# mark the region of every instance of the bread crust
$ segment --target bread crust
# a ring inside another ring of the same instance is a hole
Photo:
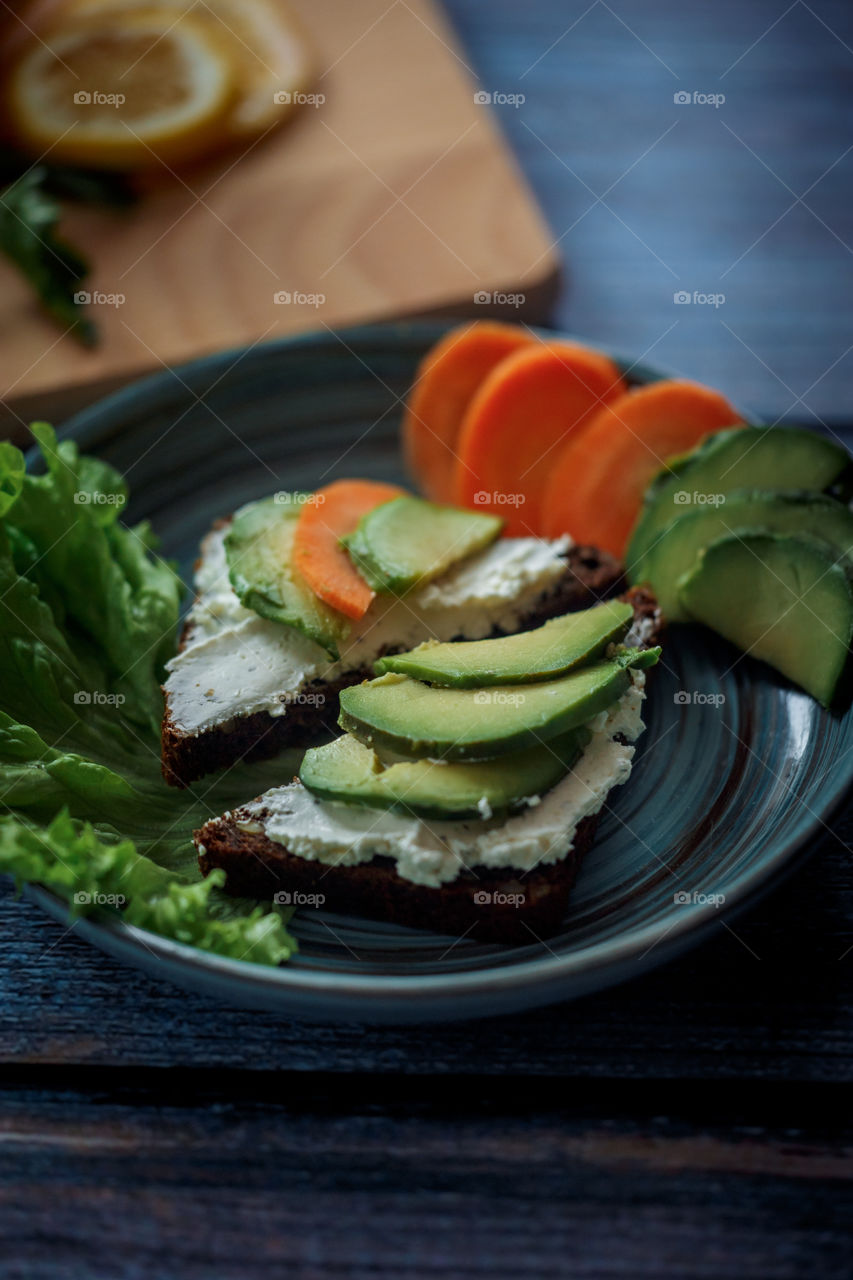
[[[293,744],[307,745],[321,734],[335,728],[339,709],[338,700],[341,689],[373,677],[372,669],[355,670],[336,682],[317,682],[305,687],[305,693],[323,696],[294,702],[283,715],[274,717],[264,712],[243,716],[194,736],[183,732],[174,723],[164,688],[164,712],[161,729],[161,766],[165,782],[176,787],[186,787],[206,774],[241,761],[268,758]],[[573,546],[566,554],[566,572],[556,586],[542,596],[520,623],[519,631],[529,630],[560,614],[586,608],[614,594],[624,585],[621,565],[612,556],[593,547]],[[187,631],[185,627],[179,646],[179,653],[187,646]]]
[[[277,893],[323,895],[322,907],[453,936],[463,936],[509,944],[528,943],[551,936],[561,929],[581,859],[594,841],[599,815],[595,813],[579,822],[572,848],[563,860],[526,871],[509,868],[474,867],[440,888],[418,885],[398,875],[394,860],[383,856],[355,866],[337,866],[302,858],[260,832],[242,831],[231,814],[212,820],[194,834],[203,874],[220,867],[226,874],[226,890],[231,894],[268,899]],[[664,623],[655,597],[647,587],[635,587],[622,595],[634,608],[633,628],[639,647],[653,647],[660,639]],[[262,810],[252,816],[262,819]]]
[[[199,862],[203,875],[218,867],[226,872],[228,893],[268,900],[283,891],[299,906],[299,896],[320,896],[319,907],[452,936],[466,936],[503,943],[531,943],[553,935],[561,926],[582,856],[593,843],[598,814],[579,822],[572,851],[557,863],[528,871],[479,867],[461,871],[457,878],[438,889],[413,883],[399,876],[392,858],[379,857],[358,865],[337,866],[310,860],[294,854],[264,834],[242,832],[230,817],[211,820],[193,836],[200,848]]]

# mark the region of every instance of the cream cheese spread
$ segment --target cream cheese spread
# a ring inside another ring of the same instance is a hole
[[[431,637],[440,640],[484,638],[496,628],[510,632],[566,571],[565,554],[572,542],[567,536],[550,542],[534,538],[501,539],[404,598],[377,596],[362,619],[355,623],[338,660],[332,660],[323,648],[293,628],[262,618],[242,606],[230,585],[224,546],[225,528],[207,535],[195,581],[197,598],[189,615],[184,649],[169,663],[166,696],[173,726],[184,734],[195,735],[260,711],[274,717],[285,714],[289,705],[321,696],[314,682],[334,681],[368,666],[385,650],[410,648]]]
[[[632,686],[612,708],[589,723],[594,735],[572,770],[555,786],[540,797],[530,797],[523,813],[496,821],[483,812],[483,819],[461,822],[431,821],[319,799],[297,782],[279,787],[225,816],[246,832],[262,833],[297,856],[327,864],[347,866],[368,862],[378,856],[393,858],[399,876],[418,884],[436,888],[455,879],[463,867],[513,868],[524,871],[563,860],[571,850],[579,822],[601,810],[612,788],[626,781],[630,774],[635,742],[644,729],[641,713],[645,673],[632,671]]]

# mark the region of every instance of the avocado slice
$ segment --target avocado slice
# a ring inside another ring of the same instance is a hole
[[[443,643],[428,641],[409,652],[381,658],[373,665],[377,673],[399,672],[430,683],[448,687],[467,688],[543,681],[556,677],[599,656],[609,643],[623,639],[633,617],[632,605],[614,599],[591,608],[552,619],[539,628],[510,636],[484,640]]]
[[[435,688],[398,673],[390,673],[341,691],[339,726],[379,752],[411,759],[487,760],[538,745],[583,724],[612,705],[631,686],[630,667],[654,665],[661,650],[624,650],[614,657],[581,668],[556,680],[486,689]]]
[[[339,648],[351,630],[349,621],[318,598],[292,565],[292,550],[297,518],[301,508],[300,495],[281,495],[245,505],[237,512],[225,536],[225,548],[231,585],[243,605],[263,617],[295,628],[322,646],[333,657],[339,657]]]
[[[799,489],[825,490],[838,483],[845,485],[849,482],[851,461],[847,451],[836,443],[816,433],[798,428],[772,427],[747,427],[730,429],[712,434],[694,450],[669,460],[650,485],[626,552],[626,565],[630,581],[635,584],[646,579],[645,557],[660,534],[684,508],[710,496],[729,494],[737,490],[764,488],[772,490]]]
[[[764,533],[806,534],[821,539],[833,549],[835,559],[843,558],[847,563],[853,555],[853,514],[847,506],[827,495],[809,492],[779,492],[748,491],[729,494],[720,505],[688,507],[670,524],[663,529],[646,554],[643,564],[643,577],[651,584],[664,615],[669,622],[687,620],[687,614],[680,603],[678,580],[688,572],[704,547],[727,534]]]
[[[836,560],[835,554],[818,540],[784,534],[751,534],[720,538],[705,549],[694,566],[680,581],[679,590],[682,606],[692,617],[707,624],[740,648],[769,663],[828,707],[835,697],[847,663],[853,627],[853,595],[846,571]]]
[[[411,496],[400,496],[377,506],[362,517],[354,532],[342,539],[359,571],[375,591],[401,595],[445,572],[450,566],[491,544],[500,534],[504,522],[492,515],[439,505]]]
[[[579,727],[542,745],[484,762],[434,762],[426,760],[406,761],[384,766],[375,752],[346,733],[329,744],[306,751],[299,775],[304,786],[320,798],[438,820],[451,820],[501,818],[526,808],[529,800],[546,792],[563,778],[592,737],[586,727]]]

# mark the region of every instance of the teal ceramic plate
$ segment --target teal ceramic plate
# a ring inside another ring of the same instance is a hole
[[[644,735],[629,784],[612,793],[593,849],[585,860],[563,930],[545,944],[504,948],[311,911],[293,922],[302,947],[297,960],[277,970],[221,959],[128,927],[83,920],[76,927],[80,935],[126,962],[228,1002],[325,1020],[414,1021],[496,1014],[579,995],[638,974],[694,945],[793,864],[796,854],[813,845],[848,789],[853,771],[853,719],[831,716],[772,673],[700,630],[678,629],[651,684]],[[281,488],[312,488],[337,476],[357,474],[401,480],[397,435],[400,406],[416,363],[443,326],[404,324],[308,336],[214,356],[135,385],[77,416],[65,431],[127,474],[132,491],[131,518],[148,518],[188,574],[200,539],[212,520],[251,499]],[[52,914],[66,919],[60,900],[38,888],[31,893]],[[635,367],[630,376],[641,382],[661,375]]]

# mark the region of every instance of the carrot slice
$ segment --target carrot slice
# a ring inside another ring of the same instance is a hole
[[[617,366],[606,356],[578,344],[555,342],[535,344],[506,357],[486,378],[472,400],[463,420],[458,447],[459,459],[455,468],[455,499],[459,504],[497,512],[506,519],[506,535],[538,533],[541,496],[560,447],[578,432],[582,432],[601,405],[622,394],[626,389]]]
[[[401,429],[404,453],[409,472],[425,495],[436,502],[450,503],[453,499],[453,475],[458,435],[465,411],[478,387],[495,366],[509,354],[536,341],[523,327],[489,321],[476,321],[451,330],[431,348],[418,367],[416,378],[409,395]]]
[[[364,615],[375,594],[354,566],[349,556],[340,544],[341,537],[353,531],[362,516],[380,504],[405,494],[405,490],[393,484],[356,479],[335,481],[316,491],[311,501],[305,502],[300,511],[294,535],[293,552],[294,566],[317,596],[333,608],[353,619],[359,619]]]
[[[720,392],[686,380],[667,380],[637,388],[601,409],[582,435],[568,442],[555,460],[542,502],[541,535],[550,537],[569,532],[577,542],[592,544],[621,558],[649,483],[668,458],[692,448],[711,431],[742,424],[739,414]]]

